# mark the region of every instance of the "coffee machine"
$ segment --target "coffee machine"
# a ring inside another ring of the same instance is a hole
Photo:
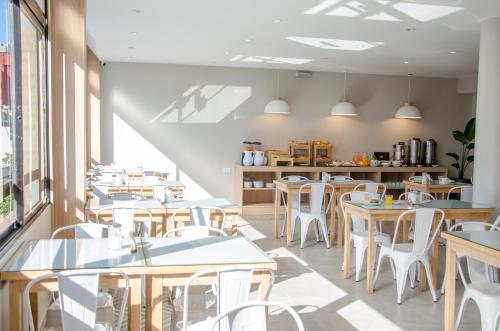
[[[404,162],[406,157],[406,146],[404,142],[398,142],[397,144],[393,145],[393,160],[397,161],[401,161]]]
[[[412,138],[408,143],[408,162],[407,162],[409,166],[414,166],[421,165],[422,163],[422,143],[420,139],[418,138]]]
[[[431,138],[425,141],[423,147],[424,145],[423,158],[423,163],[427,166],[431,166],[437,164],[436,153],[436,146],[437,144],[435,140]]]

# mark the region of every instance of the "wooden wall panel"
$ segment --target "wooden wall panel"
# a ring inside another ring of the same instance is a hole
[[[87,47],[87,92],[86,99],[87,131],[87,139],[86,143],[87,153],[87,168],[101,163],[100,134],[100,78],[101,62],[91,49]]]
[[[51,181],[52,199],[54,205],[52,227],[56,228],[64,225],[83,221],[84,217],[86,154],[85,110],[86,102],[86,74],[87,56],[85,33],[85,0],[49,0],[49,19],[50,85],[51,137],[51,154],[52,162]]]

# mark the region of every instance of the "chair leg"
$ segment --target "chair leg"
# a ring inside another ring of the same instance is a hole
[[[321,220],[320,221],[321,231],[323,234],[323,238],[326,243],[327,248],[330,248],[330,242],[329,240],[327,226],[326,221],[327,220],[323,219]]]
[[[360,279],[360,274],[362,269],[364,258],[365,253],[366,251],[366,247],[358,243],[358,244],[355,250],[356,252],[356,263],[355,261],[356,267],[356,273],[355,280],[357,283]]]
[[[432,271],[430,265],[429,261],[424,259],[422,262],[424,266],[427,277],[428,285],[431,292],[432,297],[434,302],[438,302],[438,298],[435,287],[434,287]]]
[[[316,240],[318,243],[320,240],[319,231],[317,221],[314,221],[313,224],[313,229],[315,234]]]
[[[391,270],[393,275],[393,279],[396,280],[396,271],[395,267],[394,262],[391,258],[389,261],[390,261]]]
[[[398,264],[400,265],[396,265],[396,271],[397,295],[397,303],[400,304],[402,303],[402,296],[404,292],[405,287],[409,269],[409,265],[407,263],[403,262]]]
[[[285,212],[285,220],[283,222],[281,229],[281,237],[284,237],[285,235],[286,225],[286,221],[287,215]]]
[[[310,221],[309,220],[305,221],[303,219],[299,218],[301,227],[301,241],[300,248],[303,249],[307,234],[308,227],[310,223]]]
[[[493,305],[489,302],[477,302],[479,308],[481,319],[481,331],[498,331],[497,327],[499,313],[498,309],[498,305]]]
[[[445,294],[446,280],[446,271],[443,276],[443,279],[441,288],[440,292],[442,296],[443,295]]]
[[[458,330],[458,327],[461,321],[465,307],[469,299],[470,299],[468,295],[467,290],[465,290],[460,306],[456,320],[455,325],[455,330]]]
[[[382,254],[382,249],[379,254],[377,266],[374,279],[374,286],[378,278],[381,266],[382,260],[382,259],[386,256]],[[391,260],[391,263],[394,263],[391,257],[388,258]]]
[[[410,286],[413,290],[416,286],[418,275],[417,276],[418,270],[418,260],[410,265],[409,270],[409,271]]]

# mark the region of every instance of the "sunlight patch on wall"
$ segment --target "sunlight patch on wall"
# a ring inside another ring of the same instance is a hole
[[[336,311],[353,326],[356,330],[363,331],[379,330],[390,331],[402,331],[402,329],[400,328],[384,316],[367,304],[361,300],[358,300]]]
[[[139,166],[143,166],[145,170],[159,170],[169,172],[169,179],[174,179],[176,172],[176,165],[174,163],[119,116],[115,112],[113,115],[113,162],[120,166],[127,168],[134,168]]]
[[[323,49],[339,50],[354,51],[364,51],[371,48],[382,45],[384,42],[372,42],[352,40],[331,39],[327,38],[301,37],[299,36],[290,36],[286,38],[289,40],[310,46]]]
[[[179,172],[179,176],[178,180],[183,183],[186,187],[184,194],[184,199],[189,200],[195,200],[212,198],[213,196],[209,193],[195,181],[183,171],[181,169]]]
[[[412,18],[421,22],[426,22],[447,16],[451,14],[455,13],[464,9],[463,7],[451,6],[436,5],[416,3],[399,2],[392,5],[392,9],[393,8],[403,13]]]
[[[158,121],[165,123],[218,123],[234,111],[250,97],[252,93],[252,87],[248,86],[203,85],[205,86],[194,85],[187,89],[177,100],[173,101],[164,109],[150,120],[149,123],[154,123]]]
[[[266,252],[276,260],[289,258],[293,259],[301,265],[295,265],[288,273],[285,267],[281,269],[279,279],[276,281],[270,294],[270,300],[281,301],[293,306],[302,306],[298,313],[310,313],[322,308],[346,296],[347,293],[330,281],[315,271],[287,249],[283,247]],[[282,265],[291,265],[291,263],[285,263]],[[325,298],[324,293],[330,294]]]

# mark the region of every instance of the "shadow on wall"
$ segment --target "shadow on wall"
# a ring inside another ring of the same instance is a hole
[[[108,101],[113,111],[110,123],[106,125],[108,142],[112,140],[112,144],[108,161],[112,161],[124,167],[144,166],[145,168],[160,169],[169,173],[169,179],[178,179],[186,185],[185,199],[199,199],[210,198],[213,194],[231,199],[232,192],[208,192],[207,187],[218,187],[212,176],[207,175],[215,171],[206,168],[215,165],[212,161],[199,156],[213,155],[215,159],[218,155],[208,152],[211,147],[207,140],[212,137],[224,133],[216,125],[225,119],[230,120],[237,119],[238,115],[236,110],[249,99],[252,93],[252,86],[246,86],[205,84],[207,85],[192,85],[187,88],[174,100],[167,101],[168,106],[158,112],[153,109],[145,109],[141,101],[143,96],[134,97],[128,88],[123,88],[114,87]],[[168,94],[173,93],[169,89]],[[228,116],[233,113],[233,117]]]

